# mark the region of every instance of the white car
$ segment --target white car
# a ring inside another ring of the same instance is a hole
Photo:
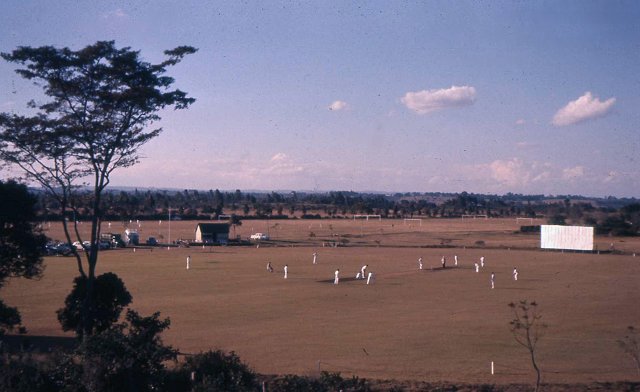
[[[91,243],[88,241],[83,241],[82,243],[78,241],[77,241],[73,243],[73,246],[78,250],[87,250],[91,247]]]
[[[250,236],[250,239],[255,240],[269,240],[269,236],[265,234],[261,233],[255,233]]]

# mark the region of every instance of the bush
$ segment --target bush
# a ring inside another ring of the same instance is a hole
[[[29,356],[20,356],[16,358],[6,357],[3,355],[0,359],[0,391],[25,392],[54,392],[58,390],[41,363],[35,361]]]
[[[227,354],[220,350],[216,350],[197,354],[187,358],[186,362],[183,366],[182,371],[188,374],[194,374],[192,392],[226,391],[230,392],[241,391],[255,391],[258,385],[255,373],[245,364],[240,359],[233,351]]]
[[[160,320],[158,311],[149,317],[143,317],[134,311],[128,310],[125,323],[113,325],[108,329],[87,338],[80,347],[77,353],[82,362],[82,385],[88,391],[135,391],[142,392],[146,391],[163,390],[167,373],[164,362],[176,359],[177,351],[169,346],[165,346],[159,336],[161,332],[168,328],[170,324],[169,319]]]

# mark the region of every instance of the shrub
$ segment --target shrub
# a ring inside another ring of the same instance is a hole
[[[194,374],[193,386],[191,391],[195,392],[216,391],[226,391],[230,392],[241,391],[255,391],[258,385],[255,373],[245,364],[240,359],[234,352],[226,353],[220,350],[216,350],[197,354],[187,358],[186,362],[183,366],[182,370],[188,374]]]

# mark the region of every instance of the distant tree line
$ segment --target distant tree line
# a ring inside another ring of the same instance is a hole
[[[105,192],[101,202],[105,220],[157,220],[168,219],[170,213],[172,219],[199,220],[217,219],[221,215],[232,215],[237,219],[292,219],[349,218],[356,214],[373,214],[388,218],[458,218],[464,215],[485,215],[492,218],[522,217],[540,219],[543,223],[558,224],[581,224],[595,227],[598,234],[637,235],[640,229],[640,203],[637,199],[599,198],[587,198],[580,196],[554,196],[513,194],[493,195],[466,193],[401,193],[389,194],[361,193],[350,191],[335,191],[322,193],[290,192],[285,193],[273,192],[268,193],[210,190],[136,190],[112,190]],[[45,193],[39,194],[38,215],[47,220],[61,220],[59,202]],[[90,197],[80,192],[73,202],[75,219],[84,220],[91,216]]]

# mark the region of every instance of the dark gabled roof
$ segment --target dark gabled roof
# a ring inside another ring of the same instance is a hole
[[[196,230],[200,228],[201,233],[228,233],[229,231],[229,224],[227,223],[198,223]]]

